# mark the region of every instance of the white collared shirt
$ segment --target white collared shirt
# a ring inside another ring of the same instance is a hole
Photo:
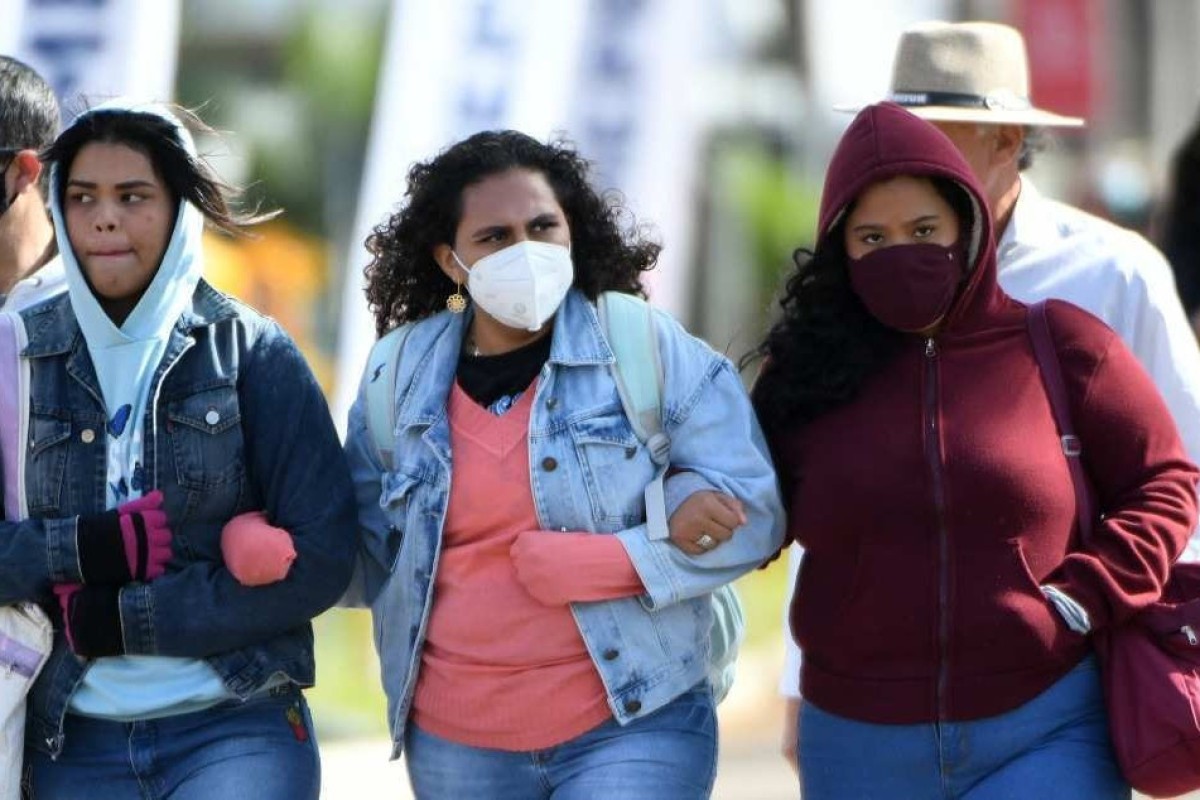
[[[65,291],[67,287],[62,259],[57,255],[38,270],[17,282],[0,303],[0,310],[18,312]]]
[[[1050,298],[1068,301],[1101,319],[1118,334],[1150,375],[1172,414],[1189,457],[1200,464],[1200,348],[1179,299],[1172,271],[1164,256],[1142,236],[1069,205],[1043,197],[1029,179],[1021,177],[1021,191],[1008,224],[997,245],[999,286],[1012,297],[1027,304]],[[790,633],[790,601],[804,550],[794,543],[789,551],[789,601],[784,607],[785,661],[779,685],[780,694],[798,698],[801,654]],[[1200,561],[1200,533],[1194,532],[1181,560]]]

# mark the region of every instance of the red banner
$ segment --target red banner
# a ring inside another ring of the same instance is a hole
[[[1103,4],[1088,0],[1010,0],[1012,24],[1021,30],[1026,40],[1030,63],[1033,104],[1056,113],[1087,118],[1094,117],[1101,98],[1097,97],[1096,65],[1094,55],[1099,48],[1103,19]]]

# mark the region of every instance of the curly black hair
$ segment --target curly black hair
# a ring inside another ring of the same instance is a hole
[[[752,402],[770,442],[777,443],[781,435],[853,400],[863,383],[896,353],[910,335],[885,326],[871,315],[850,285],[844,237],[845,221],[854,207],[852,203],[841,216],[841,221],[825,235],[814,252],[799,248],[792,256],[797,268],[786,284],[779,303],[781,314],[761,343],[742,360],[743,367],[760,358],[765,359],[763,369],[751,393]],[[930,177],[935,189],[948,202],[960,221],[960,240],[967,241],[974,214],[969,194],[956,183],[946,178]]]
[[[461,215],[463,190],[490,176],[512,169],[528,169],[544,174],[565,214],[571,231],[571,246],[575,272],[574,285],[593,301],[604,290],[645,296],[640,274],[654,267],[661,247],[645,238],[614,193],[599,194],[589,183],[590,164],[563,140],[545,144],[514,130],[479,132],[453,145],[429,161],[416,163],[409,171],[404,203],[365,240],[373,261],[365,268],[367,300],[380,335],[400,324],[425,318],[445,308],[445,298],[455,290],[455,284],[442,272],[433,256],[436,245],[453,243]]]

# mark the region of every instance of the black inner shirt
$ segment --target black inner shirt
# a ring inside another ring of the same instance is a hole
[[[482,406],[502,413],[520,393],[527,389],[540,372],[550,355],[552,334],[548,333],[532,343],[503,354],[471,356],[466,347],[462,349],[456,375],[458,384],[473,400]],[[511,401],[496,409],[497,402],[507,398]]]

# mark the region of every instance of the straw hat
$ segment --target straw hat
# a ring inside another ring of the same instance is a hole
[[[1020,125],[1076,127],[1085,124],[1082,118],[1062,116],[1031,105],[1028,62],[1024,40],[1020,32],[1010,26],[987,22],[927,22],[909,28],[901,35],[894,60],[889,98],[921,118],[936,121],[956,121]]]

